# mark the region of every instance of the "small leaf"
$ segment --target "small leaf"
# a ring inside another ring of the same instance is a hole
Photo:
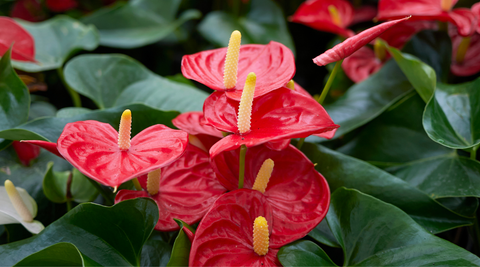
[[[70,171],[60,172],[54,172],[52,168],[53,166],[53,162],[49,162],[47,166],[47,171],[44,178],[43,183],[43,191],[46,197],[51,201],[57,203],[65,203],[67,200],[66,195],[67,187],[67,183],[68,177],[71,173]]]
[[[99,193],[86,176],[81,173],[78,169],[74,168],[72,172],[72,182],[70,190],[71,190],[72,199],[76,202],[79,203],[89,202],[94,201],[97,197]]]
[[[65,242],[61,242],[50,246],[42,250],[32,254],[22,260],[13,266],[15,267],[24,266],[46,266],[44,267],[56,266],[60,267],[67,266],[93,266],[98,264],[89,259],[83,257],[82,253],[76,248],[73,244]]]
[[[282,265],[286,267],[289,266],[337,266],[328,256],[323,249],[318,246],[314,243],[310,241],[300,240],[285,246],[280,249],[277,255]]]
[[[168,262],[167,266],[189,266],[189,258],[191,246],[192,245],[191,240],[187,235],[186,231],[190,231],[191,235],[195,233],[195,230],[190,226],[181,220],[175,219],[175,220],[180,227],[180,231],[175,240],[169,262]]]

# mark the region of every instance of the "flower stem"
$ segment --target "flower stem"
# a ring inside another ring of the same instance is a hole
[[[103,197],[105,200],[105,204],[110,206],[113,205],[114,202],[109,193],[105,191],[101,185],[95,181],[91,179],[88,179],[91,183]]]
[[[67,203],[66,201],[67,207],[67,212],[69,212],[72,208],[72,200],[71,199],[67,199]]]
[[[138,178],[134,178],[132,181],[134,185],[136,190],[138,191],[142,191],[142,188],[138,180]]]
[[[298,142],[296,147],[300,150],[304,143],[305,139],[306,138],[300,138]]]
[[[243,188],[244,182],[245,164],[245,158],[247,150],[247,147],[244,145],[242,145],[240,149],[239,169],[239,184],[238,188],[241,189]]]
[[[338,71],[343,61],[344,60],[339,60],[341,61],[337,61],[332,72],[329,77],[325,86],[318,100],[318,104],[322,104],[328,94],[329,90]]]
[[[82,107],[81,100],[79,94],[69,86],[65,79],[62,66],[61,68],[60,66],[58,69],[57,67],[57,72],[63,84],[66,88],[71,97],[73,103],[75,107]]]

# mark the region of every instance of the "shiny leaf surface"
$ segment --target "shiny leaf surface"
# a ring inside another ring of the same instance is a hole
[[[81,267],[86,266],[93,266],[98,264],[89,259],[84,257],[80,251],[73,244],[65,242],[61,242],[50,246],[44,249],[30,255],[14,265],[14,267],[25,266],[43,266],[47,267],[54,266],[62,267],[67,266],[77,266]]]
[[[282,265],[286,267],[289,266],[337,266],[328,256],[323,249],[318,246],[314,243],[310,241],[298,241],[288,245],[281,248],[278,254],[278,258]]]
[[[172,253],[170,260],[166,266],[188,266],[189,262],[189,256],[193,239],[194,238],[190,239],[186,233],[187,231],[195,233],[195,229],[194,231],[189,225],[184,222],[180,220],[174,220],[180,225],[180,230],[174,243]]]

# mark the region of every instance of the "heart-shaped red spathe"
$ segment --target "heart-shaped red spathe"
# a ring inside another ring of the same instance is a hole
[[[281,151],[272,150],[264,145],[248,148],[245,158],[245,165],[244,188],[251,189],[258,173],[264,161],[271,158],[274,162],[274,168],[264,194],[267,201],[272,207],[274,227],[273,232],[277,238],[272,244],[286,244],[303,237],[321,222],[328,210],[330,199],[330,192],[328,184],[325,178],[315,170],[313,163],[301,152],[291,145],[287,148]],[[239,149],[223,152],[212,158],[212,165],[221,184],[229,190],[234,190],[238,188],[239,158]]]
[[[303,24],[315,29],[340,35],[344,37],[349,37],[354,35],[354,32],[348,29],[352,22],[354,15],[354,9],[350,2],[343,0],[310,0],[302,3],[292,16],[291,16],[289,21]],[[329,6],[335,7],[339,14],[341,25],[336,25],[333,21],[329,11]]]
[[[0,57],[13,45],[12,53],[11,56],[12,60],[35,62],[35,46],[33,37],[21,26],[16,22],[12,19],[7,17],[0,17]]]
[[[152,196],[146,191],[120,190],[116,197],[115,202],[117,203],[125,200],[142,197],[148,197],[152,199],[157,203],[159,210],[159,219],[155,227],[156,230],[163,231],[169,231],[178,230],[180,226],[172,219],[180,219],[188,224],[192,224],[198,222],[205,214],[219,196],[223,194],[226,190],[219,182],[210,164],[210,159],[208,153],[192,145],[189,144],[184,154],[174,162],[167,166],[161,168],[161,174],[159,192]],[[142,187],[146,190],[147,175],[142,175],[138,179]]]
[[[52,11],[57,12],[64,12],[72,9],[78,6],[78,5],[77,1],[73,0],[46,0],[46,4],[48,8]]]
[[[367,47],[363,47],[357,51],[350,56],[346,58],[342,64],[342,68],[347,76],[356,83],[358,83],[368,78],[372,74],[380,70],[383,65],[383,62],[376,58],[375,54],[373,50]]]
[[[272,213],[271,208],[263,194],[257,191],[246,189],[240,189],[223,195],[216,201],[200,223],[196,231],[194,241],[191,248],[188,266],[281,266],[276,256],[280,247],[285,244],[278,245],[277,238],[272,232],[275,226],[272,222]],[[259,216],[263,216],[267,221],[269,228],[270,235],[269,240],[270,241],[268,253],[264,256],[260,256],[253,250],[253,228],[254,220]]]
[[[199,82],[216,91],[226,91],[227,97],[240,101],[247,74],[251,72],[255,73],[257,78],[256,82],[255,97],[257,97],[279,88],[291,80],[295,73],[295,62],[293,54],[290,49],[280,43],[272,41],[267,45],[260,45],[256,44],[250,45],[242,45],[240,49],[238,68],[237,84],[233,89],[229,90],[225,89],[223,82],[223,72],[227,48],[223,48],[205,51],[190,55],[184,56],[182,60],[182,72],[185,77]]]
[[[163,125],[156,125],[146,128],[131,139],[131,145],[129,149],[123,151],[118,148],[118,132],[109,124],[91,120],[68,123],[57,141],[57,148],[60,154],[76,168],[81,172],[92,179],[104,185],[114,187],[134,178],[167,165],[179,158],[184,152],[188,143],[188,135],[186,132],[171,129]]]
[[[215,92],[207,98],[204,104],[204,113],[205,123],[214,127],[222,131],[233,133],[222,139],[213,146],[210,150],[210,156],[213,157],[217,154],[223,151],[236,149],[243,144],[250,147],[272,141],[277,141],[289,138],[304,138],[310,135],[330,131],[339,127],[332,120],[323,107],[312,98],[286,88],[281,88],[254,99],[252,107],[251,130],[244,134],[239,134],[237,124],[237,118],[239,102],[230,99],[220,92]]]
[[[176,127],[186,132],[190,135],[196,136],[203,146],[199,148],[205,148],[207,152],[211,147],[223,137],[222,133],[213,127],[205,124],[204,119],[203,112],[199,111],[195,111],[191,112],[182,113],[171,121]],[[196,144],[191,142],[194,145],[198,145]]]

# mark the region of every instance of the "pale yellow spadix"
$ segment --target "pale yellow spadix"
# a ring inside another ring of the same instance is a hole
[[[267,254],[268,253],[269,241],[269,235],[268,224],[265,218],[261,216],[260,216],[255,219],[254,223],[253,232],[253,244],[254,250],[258,255],[263,256]]]
[[[447,12],[451,11],[452,6],[453,4],[453,0],[441,0],[441,8],[442,10]]]
[[[250,131],[251,121],[252,108],[255,88],[256,82],[256,74],[252,72],[248,74],[243,90],[239,107],[237,123],[238,130],[242,134]]]
[[[226,89],[231,89],[236,86],[237,78],[237,73],[239,57],[241,41],[241,33],[237,30],[232,32],[230,39],[228,47],[224,67],[224,85]]]
[[[253,186],[252,189],[265,193],[265,191],[274,168],[274,162],[272,159],[268,159],[263,162],[263,163],[258,173]]]
[[[333,23],[337,26],[342,27],[342,24],[340,15],[338,11],[334,5],[329,5],[328,8],[329,13]]]
[[[288,89],[295,90],[294,81],[292,80],[290,80],[287,84],[286,86]]]
[[[131,127],[132,119],[131,111],[127,108],[122,114],[120,122],[118,138],[118,145],[120,150],[128,150],[130,147]]]
[[[33,220],[33,216],[23,201],[19,193],[13,184],[10,180],[6,180],[4,184],[6,191],[13,206],[24,222],[32,222]]]
[[[161,169],[158,169],[148,173],[147,180],[147,190],[150,195],[154,195],[158,193],[159,189],[160,180],[161,176]]]

